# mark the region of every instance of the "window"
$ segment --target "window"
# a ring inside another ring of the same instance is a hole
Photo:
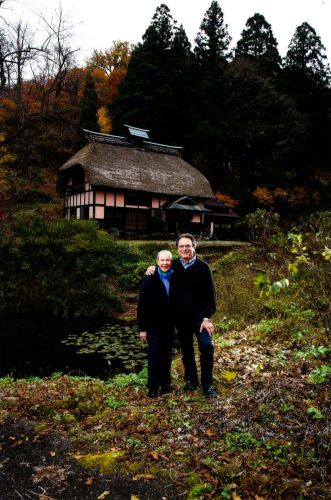
[[[126,193],[125,196],[125,204],[126,206],[145,207],[151,207],[151,201],[152,203],[151,195],[146,194],[142,194],[137,192],[138,193]]]

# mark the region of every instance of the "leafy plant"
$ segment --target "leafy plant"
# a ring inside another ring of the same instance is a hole
[[[324,418],[321,412],[318,408],[313,407],[309,407],[307,410],[307,413],[313,417],[315,419],[320,419]]]
[[[305,360],[309,358],[314,358],[325,357],[330,351],[330,349],[325,346],[321,346],[315,347],[317,346],[313,345],[306,351],[295,351],[293,354],[294,359],[301,359]]]
[[[318,384],[325,383],[328,377],[331,372],[331,367],[328,365],[322,365],[322,366],[315,369],[310,373],[310,379],[313,383]]]
[[[113,409],[117,409],[125,405],[126,403],[125,401],[117,400],[114,396],[110,395],[106,400],[105,402],[109,407]]]

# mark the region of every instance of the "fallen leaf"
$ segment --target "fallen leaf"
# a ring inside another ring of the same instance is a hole
[[[226,371],[222,373],[222,378],[229,382],[233,380],[237,377],[237,373],[235,372]]]
[[[140,500],[140,498],[139,497],[135,495],[131,495],[131,500]]]
[[[241,500],[241,497],[236,494],[236,492],[232,492],[231,499],[232,500]]]
[[[93,478],[90,478],[86,480],[85,484],[88,485],[92,485],[93,481]]]
[[[216,434],[212,429],[208,428],[209,429],[206,429],[205,433],[208,437],[212,437],[216,435]]]
[[[181,456],[184,455],[184,452],[179,450],[177,450],[177,452],[176,450],[174,454],[177,456]]]
[[[138,474],[132,478],[135,482],[136,481],[144,479],[148,480],[153,479],[154,479],[154,475],[148,473],[146,474]]]
[[[57,454],[53,451],[50,451],[49,454],[52,458],[53,457]]]
[[[158,460],[159,458],[158,452],[154,451],[150,451],[152,452],[149,452],[149,454],[154,460]]]
[[[108,490],[107,490],[105,490],[102,494],[97,497],[97,500],[102,500],[111,494],[110,493]]]

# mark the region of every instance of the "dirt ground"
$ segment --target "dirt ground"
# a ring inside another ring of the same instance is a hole
[[[74,461],[70,456],[72,448],[70,441],[55,432],[48,433],[41,436],[34,431],[35,423],[31,421],[10,417],[0,424],[0,500],[36,499],[45,500],[65,500],[100,499],[125,500],[137,497],[141,500],[149,500],[174,499],[179,497],[171,484],[163,480],[146,480],[134,481],[130,475],[122,476],[113,476],[103,475],[96,471],[86,470]]]

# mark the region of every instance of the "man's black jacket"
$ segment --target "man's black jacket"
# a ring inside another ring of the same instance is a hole
[[[185,269],[179,259],[175,259],[173,263],[173,268],[174,272],[171,279],[170,293],[171,303],[177,318],[181,316],[185,317],[194,315],[195,317],[210,318],[216,309],[215,287],[211,271],[207,263],[197,257],[194,263]]]

